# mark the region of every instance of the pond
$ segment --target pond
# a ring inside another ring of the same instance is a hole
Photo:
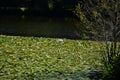
[[[0,16],[0,34],[6,35],[10,35],[25,36],[30,36],[45,37],[49,37],[64,38],[79,38],[79,35],[77,33],[73,19],[74,18],[62,17],[47,17],[43,16],[45,17],[37,16],[27,16],[21,15],[23,16]]]

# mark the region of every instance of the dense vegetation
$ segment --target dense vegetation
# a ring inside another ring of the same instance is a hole
[[[108,40],[113,40],[114,36],[117,41],[120,40],[119,37],[120,25],[119,21],[120,23],[120,1],[118,0],[112,0],[114,1],[108,0],[95,0],[97,1],[91,0],[81,0],[81,2],[79,2],[76,6],[75,13],[78,17],[79,18],[79,22],[78,29],[80,29],[80,33],[82,31],[84,31],[85,34],[86,32],[86,36],[89,36],[96,40],[104,40],[105,42],[106,38]],[[82,28],[82,30],[81,30],[81,26],[85,28]]]
[[[103,51],[103,59],[105,71],[104,78],[102,79],[107,80],[116,80],[120,75],[120,71],[119,67],[120,63],[119,64],[120,56],[120,48],[117,46],[120,46],[118,42],[119,41],[120,41],[120,9],[120,0],[81,0],[81,1],[76,7],[75,12],[78,17],[79,17],[80,21],[80,25],[86,26],[85,27],[85,29],[88,34],[87,35],[95,39],[96,40],[104,40],[106,43],[106,49],[107,50]]]
[[[102,65],[101,63],[100,56],[98,53],[98,52],[100,49],[99,42],[91,41],[71,40],[67,39],[43,38],[30,37],[10,36],[6,36],[0,35],[0,79],[3,80],[9,79],[11,80],[15,79],[20,80],[34,80],[32,79],[39,80],[67,80],[65,79],[72,80],[81,80],[79,79],[89,80],[89,77],[92,76],[93,78],[97,78],[97,75],[99,78],[99,70],[101,70]],[[97,72],[98,70],[98,75],[93,71]]]
[[[15,15],[40,15],[44,16],[42,15],[48,16],[52,16],[50,15],[55,16],[57,15],[58,16],[69,16],[67,15],[72,16],[74,15],[73,12],[74,9],[76,4],[77,4],[78,1],[76,0],[0,0],[0,14]],[[21,9],[22,7],[22,11]]]
[[[101,52],[103,56],[102,55],[105,72],[104,77],[105,80],[109,79],[113,80],[119,77],[119,73],[120,71],[119,67],[120,63],[118,63],[120,59],[120,51],[118,41],[120,41],[120,0],[65,0],[33,0],[26,0],[22,3],[21,4],[20,0],[10,2],[9,0],[1,0],[0,3],[0,13],[6,13],[11,14],[13,13],[18,14],[22,14],[22,15],[31,13],[40,14],[44,14],[46,13],[47,15],[51,14],[55,16],[56,15],[60,16],[61,15],[65,16],[68,15],[72,16],[74,11],[74,14],[79,18],[78,23],[75,23],[78,33],[83,38],[81,39],[101,40],[106,42],[106,46],[105,44],[106,49]],[[53,53],[63,52],[64,54],[60,55],[61,54],[55,54],[55,60],[49,64],[45,64],[49,62],[45,62],[44,66],[45,65],[50,66],[54,63],[54,61],[58,61],[59,65],[62,66],[58,69],[52,70],[48,66],[49,70],[45,69],[41,72],[45,71],[52,72],[50,71],[56,72],[56,71],[61,74],[64,73],[72,73],[76,72],[76,67],[73,68],[72,62],[72,60],[77,60],[75,59],[81,60],[81,57],[77,58],[80,52],[86,49],[89,49],[85,51],[89,51],[90,48],[90,52],[85,52],[83,53],[89,53],[92,55],[94,52],[91,47],[91,42],[87,41],[87,43],[84,47],[90,46],[89,47],[84,49],[85,48],[80,49],[81,46],[76,46],[77,45],[79,44],[79,41],[71,42],[68,41],[69,45],[64,44],[64,40],[59,42],[59,40],[57,41],[55,39],[47,39],[48,41],[44,40],[43,41],[44,43],[44,41],[48,42],[49,45],[43,45],[40,40],[39,41],[38,38],[28,38],[21,38],[23,39],[23,43],[16,40],[20,37],[9,37],[1,36],[1,41],[2,45],[1,48],[1,53],[4,54],[11,54],[13,59],[17,58],[14,54],[18,53],[17,54],[17,56],[21,53],[36,53],[36,51],[38,51],[37,53],[40,54],[41,52],[44,53],[44,49],[46,54],[44,59],[43,57],[43,61],[47,58],[50,62],[52,56],[52,59],[54,59]],[[29,67],[28,62],[25,61],[24,60],[23,57],[19,57],[17,59],[21,61],[23,60],[24,62],[23,63]],[[15,64],[14,66],[16,66],[16,64],[14,63],[10,63],[8,58],[5,59],[5,64]],[[61,65],[62,58],[67,60],[64,60],[66,69]],[[2,67],[1,65],[1,69],[3,72],[3,77],[4,75],[4,67],[6,70],[4,63]],[[32,60],[32,59],[29,54],[29,57],[24,59]],[[73,56],[71,57],[76,56],[76,58],[74,59],[68,56],[68,55]],[[77,65],[80,63],[75,63],[75,66],[79,66],[79,70],[81,66]],[[37,48],[37,44],[32,43],[34,42],[35,39],[35,43],[40,42],[38,43],[39,45]],[[99,47],[94,46],[95,49],[99,49]],[[66,70],[69,69],[73,70],[73,72]],[[53,41],[54,43],[54,41],[58,42],[53,44],[51,42]],[[61,46],[59,47],[58,43],[60,43]],[[12,40],[14,40],[14,38],[15,38],[14,44]],[[47,55],[49,53],[53,54],[51,55]],[[74,53],[71,55],[67,53],[69,53]],[[66,65],[71,64],[69,67]],[[6,40],[9,40],[7,44]],[[44,47],[42,51],[41,50],[42,47]],[[44,55],[37,55],[39,56],[39,57]],[[21,69],[15,69],[16,71]],[[94,59],[93,57],[90,61]],[[30,39],[30,43],[29,44],[29,39]],[[37,58],[36,54],[32,54],[35,55]],[[73,62],[77,62],[78,61],[73,61]],[[84,45],[84,41],[82,44]],[[70,49],[70,51],[68,50],[66,49]],[[65,52],[63,51],[61,50],[65,50]],[[49,44],[49,40],[50,40],[50,43]],[[21,45],[21,44],[24,44],[25,45]],[[55,48],[60,47],[57,49]],[[10,11],[13,10],[13,12]],[[73,46],[75,46],[77,47],[73,47]],[[64,55],[67,54],[67,58],[66,55]],[[53,66],[56,67],[56,66],[57,65]],[[78,68],[77,71],[79,71]],[[25,43],[24,40],[24,39],[25,39]],[[5,45],[10,45],[8,46]],[[18,47],[15,46],[20,46]],[[40,50],[39,48],[40,45]],[[38,49],[36,50],[33,49]],[[42,63],[37,63],[40,64]],[[13,72],[14,74],[14,69]]]

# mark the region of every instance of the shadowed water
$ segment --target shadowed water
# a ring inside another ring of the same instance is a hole
[[[57,17],[48,17],[32,16],[26,16],[22,15],[24,16],[0,16],[0,34],[11,35],[26,36],[30,36],[45,37],[53,37],[68,38],[79,38],[79,35],[78,37],[76,29],[74,23],[74,22],[72,18],[67,18],[59,17],[55,18]]]

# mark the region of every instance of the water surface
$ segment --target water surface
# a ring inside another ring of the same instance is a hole
[[[0,16],[0,34],[11,35],[26,36],[30,36],[45,37],[57,37],[72,38],[78,38],[79,36],[77,34],[74,22],[72,19],[73,18],[63,17],[49,17],[33,16],[26,16],[22,15],[24,16]]]

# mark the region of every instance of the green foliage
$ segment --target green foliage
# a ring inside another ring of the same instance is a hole
[[[120,74],[120,67],[119,69],[120,61],[120,54],[117,58],[116,56],[114,60],[111,61],[113,61],[112,64],[108,64],[107,67],[109,68],[105,69],[105,70],[103,78],[103,80],[117,80],[119,78]]]
[[[75,9],[74,12],[79,19],[79,22],[80,24],[78,29],[81,29],[81,25],[82,27],[86,27],[87,30],[85,31],[91,33],[93,35],[94,39],[98,39],[101,40],[99,39],[105,40],[105,35],[108,35],[110,37],[112,33],[115,26],[118,28],[120,25],[119,23],[120,21],[118,18],[120,17],[119,9],[120,11],[120,5],[119,1],[110,1],[104,0],[106,1],[100,0],[79,0],[81,1],[77,4]],[[89,36],[91,37],[90,34]]]
[[[20,10],[24,12],[25,11],[28,9],[24,7],[21,7]]]
[[[106,43],[105,48],[106,46],[105,52],[102,57],[103,58],[103,62],[105,69],[104,79],[107,80],[117,80],[118,77],[120,73],[119,68],[120,64],[119,63],[120,58],[119,50],[117,42],[120,41],[119,39],[120,31],[120,1],[118,0],[80,0],[80,4],[79,2],[77,6],[76,5],[75,13],[78,17],[80,21],[81,26],[86,27],[87,25],[87,29],[86,32],[90,32],[93,36],[95,40],[102,40],[106,41]]]
[[[86,14],[82,11],[81,4],[79,2],[76,6],[75,10],[74,11],[74,12],[83,24],[86,24],[87,22],[85,15]]]
[[[106,80],[114,80],[118,79],[120,75],[119,76],[120,72],[120,67],[119,69],[120,63],[120,51],[118,46],[120,45],[118,44],[119,45],[115,44],[115,42],[111,42],[111,45],[110,42],[108,46],[107,44],[107,48],[105,53],[103,53],[107,55],[106,57],[104,54],[104,57],[103,62],[105,71],[104,74],[103,79]]]
[[[85,78],[83,77],[81,77],[81,73],[84,73],[88,71],[86,70],[93,69],[97,69],[101,68],[100,57],[99,58],[100,55],[95,51],[98,51],[99,47],[99,42],[88,41],[74,40],[63,39],[43,38],[30,37],[10,36],[6,36],[0,35],[0,76],[0,80],[8,80],[6,79],[15,80],[13,79],[22,80],[46,80],[67,80],[65,79],[72,80],[85,80]],[[89,80],[87,77],[86,80]]]

